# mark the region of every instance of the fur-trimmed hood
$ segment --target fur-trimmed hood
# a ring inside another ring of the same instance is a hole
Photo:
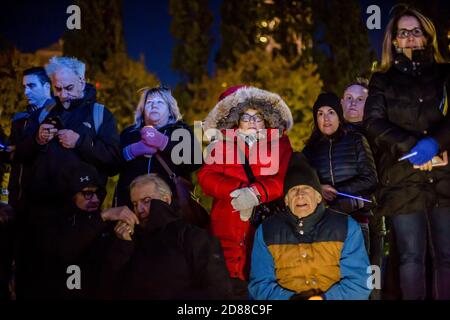
[[[281,97],[277,94],[264,90],[249,86],[243,86],[233,93],[220,100],[206,118],[203,125],[205,131],[209,129],[229,129],[238,127],[240,115],[247,109],[251,107],[259,110],[263,115],[266,122],[266,128],[277,128],[283,131],[287,131],[291,129],[293,125],[293,118],[290,109]]]

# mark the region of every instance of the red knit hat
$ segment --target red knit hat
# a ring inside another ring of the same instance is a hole
[[[220,94],[218,101],[220,101],[227,97],[228,96],[232,94],[241,88],[246,87],[248,87],[245,85],[238,85],[230,87]]]

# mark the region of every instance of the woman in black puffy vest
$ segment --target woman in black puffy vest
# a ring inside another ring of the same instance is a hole
[[[371,150],[364,136],[354,131],[348,131],[345,127],[342,108],[338,97],[333,93],[323,93],[318,96],[313,108],[314,122],[314,130],[303,151],[310,163],[317,171],[322,187],[322,194],[328,205],[335,210],[349,214],[361,225],[367,249],[369,245],[368,241],[369,231],[368,226],[369,218],[372,214],[371,209],[374,204],[372,195],[377,185],[377,174]],[[337,194],[341,193],[373,201],[368,202]]]

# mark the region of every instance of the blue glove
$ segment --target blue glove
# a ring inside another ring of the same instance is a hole
[[[408,159],[413,165],[422,165],[431,160],[437,154],[439,150],[439,146],[437,142],[432,138],[428,137],[421,140],[411,149],[410,153],[417,152],[416,155]]]

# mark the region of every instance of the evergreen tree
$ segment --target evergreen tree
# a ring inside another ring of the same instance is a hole
[[[340,95],[347,85],[352,82],[359,76],[368,76],[372,63],[375,59],[375,54],[370,48],[368,37],[367,29],[361,17],[361,9],[357,0],[341,1],[335,0],[313,2],[314,22],[317,36],[314,40],[314,58],[319,67],[319,72],[323,81],[327,91],[333,91]]]
[[[94,77],[99,72],[103,71],[103,62],[107,60],[110,55],[119,52],[125,52],[126,48],[123,32],[122,0],[98,0],[94,1],[84,0],[75,0],[74,3],[80,7],[81,13],[81,30],[67,30],[63,37],[64,43],[64,55],[74,56],[86,63],[87,80]]]
[[[212,38],[210,31],[213,20],[213,16],[208,6],[208,0],[169,0],[169,12],[172,17],[170,30],[175,40],[175,45],[173,53],[172,67],[182,75],[182,84],[193,83],[200,81],[203,75],[207,74],[207,68],[209,56],[212,44]]]

